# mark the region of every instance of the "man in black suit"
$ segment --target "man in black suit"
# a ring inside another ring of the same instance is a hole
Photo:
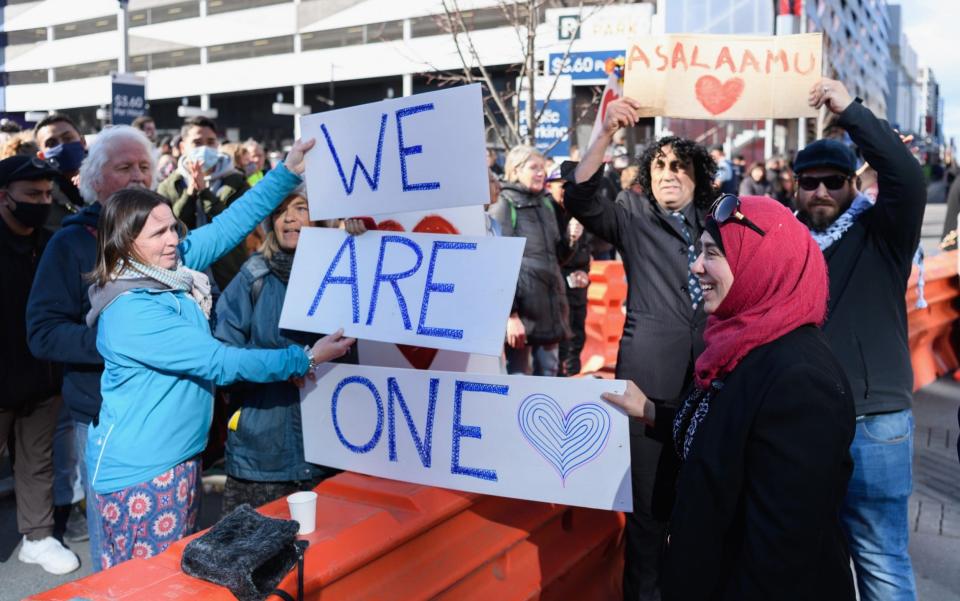
[[[705,147],[678,137],[665,137],[649,145],[640,160],[639,183],[649,195],[631,209],[595,194],[602,177],[602,156],[617,129],[636,123],[638,104],[627,97],[608,106],[603,132],[589,149],[564,188],[566,209],[591,233],[613,244],[623,258],[628,284],[626,323],[620,344],[616,373],[617,378],[633,380],[654,402],[675,407],[690,383],[695,360],[703,348],[702,333],[706,322],[699,285],[689,268],[699,253],[699,241],[706,212],[714,197],[713,182],[717,166]],[[633,478],[634,512],[627,516],[624,598],[631,601],[659,599],[658,581],[660,556],[672,497],[671,484],[656,486],[662,444],[645,435],[642,424],[631,422],[631,447]],[[665,452],[661,461],[676,461],[675,453]]]

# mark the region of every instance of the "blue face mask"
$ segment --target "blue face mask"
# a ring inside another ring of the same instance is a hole
[[[77,141],[62,144],[43,152],[45,159],[51,160],[56,168],[62,173],[67,174],[72,173],[78,170],[86,154],[86,150],[81,142]]]
[[[216,166],[219,155],[217,150],[208,146],[196,147],[190,154],[189,159],[195,163],[202,163],[204,171],[209,172]]]

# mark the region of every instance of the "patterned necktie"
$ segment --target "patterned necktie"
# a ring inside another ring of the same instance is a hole
[[[697,257],[692,234],[682,213],[678,212],[672,212],[671,214],[678,222],[684,239],[687,244],[688,272],[688,279],[687,290],[691,300],[694,311],[702,303],[702,290],[698,280],[692,271],[692,266]]]

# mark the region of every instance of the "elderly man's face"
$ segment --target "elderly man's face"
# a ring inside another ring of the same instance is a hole
[[[109,157],[101,172],[100,184],[95,187],[98,201],[104,201],[115,192],[124,188],[136,186],[148,188],[152,187],[152,173],[150,157],[143,144],[132,140],[120,139],[115,142],[109,153]]]
[[[680,211],[693,200],[696,186],[695,179],[695,169],[692,163],[680,159],[675,155],[671,146],[665,145],[653,159],[650,166],[652,192],[655,200],[660,206],[669,211]]]

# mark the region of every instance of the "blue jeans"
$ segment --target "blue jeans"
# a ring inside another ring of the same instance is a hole
[[[74,429],[74,421],[66,404],[62,403],[57,419],[57,423],[53,443],[54,479],[54,506],[61,506],[71,505],[78,502],[84,498],[85,493],[81,483],[81,478],[77,458]]]
[[[850,449],[854,467],[841,515],[855,568],[861,601],[896,601],[916,599],[915,579],[908,551],[908,500],[912,490],[913,417],[910,409],[892,413],[858,417],[855,438]]]
[[[89,536],[90,561],[89,565],[92,572],[99,572],[102,568],[101,564],[102,554],[101,542],[102,532],[99,514],[97,510],[96,496],[92,488],[85,459],[87,438],[89,424],[79,422],[75,422],[74,429],[76,448],[76,454],[86,498],[86,513]]]
[[[521,349],[514,349],[505,344],[505,354],[508,374],[521,374],[541,376],[557,376],[559,368],[559,344],[555,343],[548,345],[526,345]],[[531,367],[531,357],[533,365]]]

